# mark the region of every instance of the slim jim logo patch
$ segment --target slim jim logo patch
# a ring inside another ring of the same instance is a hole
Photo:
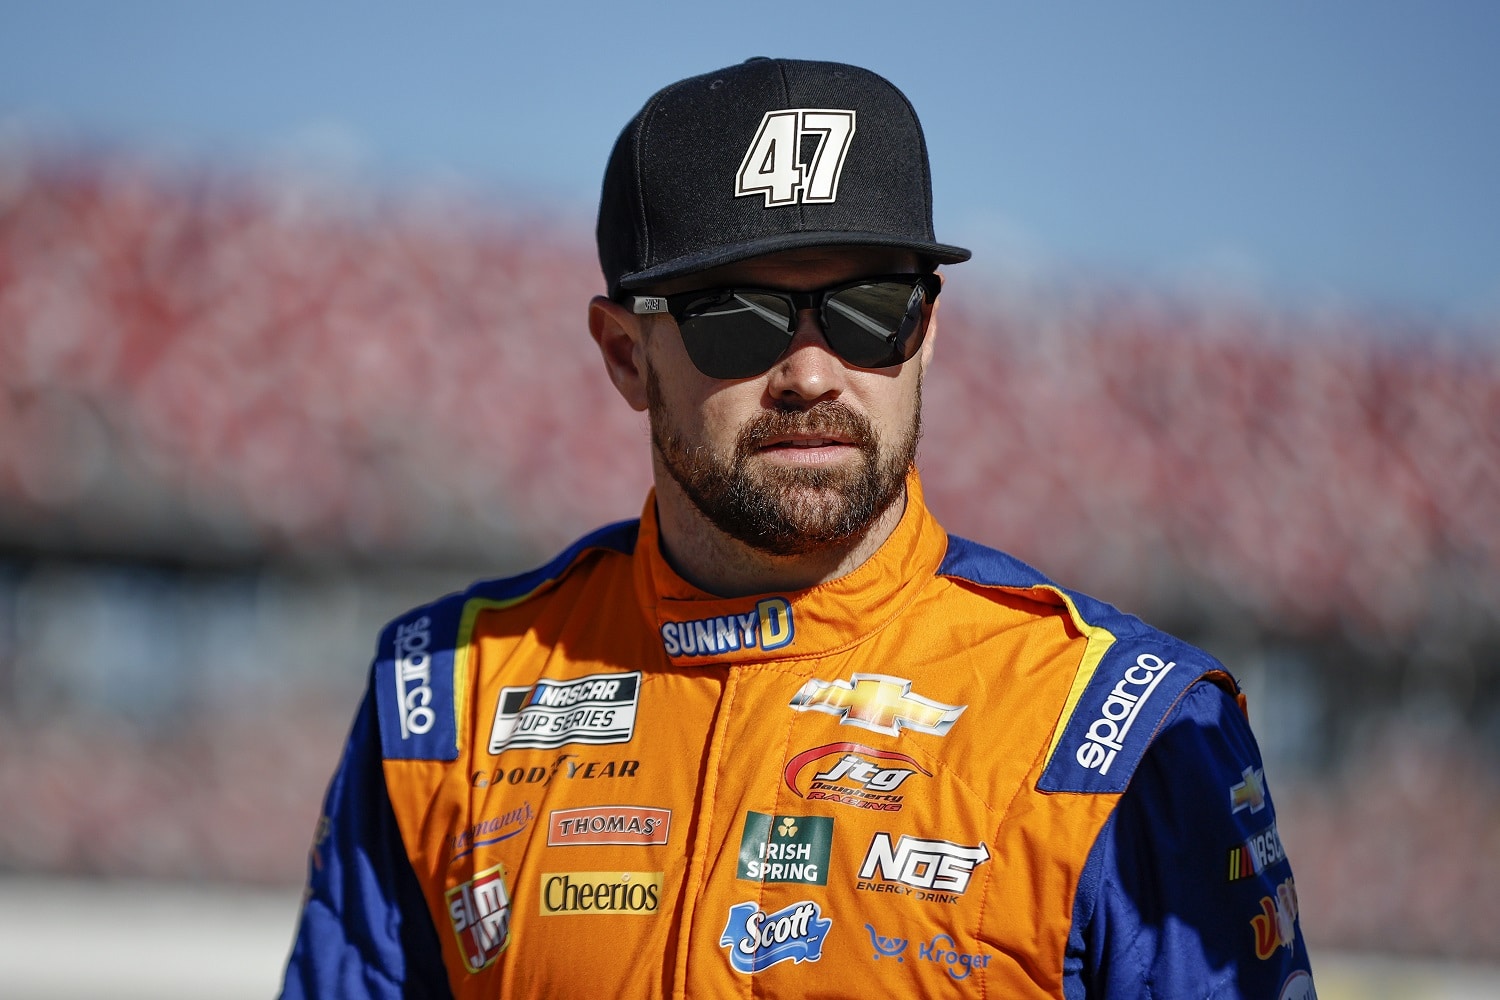
[[[629,742],[633,737],[641,676],[640,672],[594,674],[570,680],[541,679],[529,687],[501,687],[487,750],[494,755],[510,749],[550,749],[572,744],[598,745]]]
[[[510,925],[511,899],[506,885],[504,865],[498,865],[477,874],[471,880],[448,890],[445,895],[449,915],[467,968],[470,973],[478,972],[492,963],[510,945]]]
[[[672,812],[668,809],[627,805],[588,807],[552,811],[549,816],[548,846],[601,845],[664,845],[668,842]]]

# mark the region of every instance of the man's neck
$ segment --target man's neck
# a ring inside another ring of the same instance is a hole
[[[906,492],[874,521],[868,530],[847,544],[806,554],[782,556],[764,552],[727,535],[701,513],[671,476],[659,470],[656,479],[656,507],[662,553],[670,566],[688,583],[720,598],[802,590],[847,575],[868,560],[894,531],[903,516],[907,500]]]

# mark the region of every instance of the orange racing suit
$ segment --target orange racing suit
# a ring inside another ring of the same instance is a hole
[[[927,510],[914,472],[901,524],[872,558],[849,575],[802,592],[722,599],[691,587],[663,561],[650,499],[641,520],[601,529],[537,572],[479,585],[397,618],[382,634],[368,692],[333,785],[311,858],[309,887],[284,996],[626,997],[747,996],[1313,996],[1293,883],[1235,681],[1208,655],[1103,604],[1059,588],[1019,561],[946,534]]]

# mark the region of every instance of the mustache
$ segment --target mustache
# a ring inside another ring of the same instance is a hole
[[[756,450],[773,438],[789,435],[843,438],[865,451],[875,449],[875,437],[869,419],[838,400],[826,400],[802,410],[773,410],[762,413],[742,428],[737,438],[737,453],[744,455]]]

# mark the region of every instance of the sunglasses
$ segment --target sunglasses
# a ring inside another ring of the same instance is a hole
[[[665,296],[632,296],[630,302],[634,314],[670,314],[677,323],[687,352],[694,365],[707,377],[726,380],[750,378],[767,372],[788,350],[796,332],[799,311],[816,308],[827,345],[844,361],[861,368],[874,369],[898,366],[917,354],[925,335],[924,307],[935,300],[942,285],[935,274],[906,274],[863,278],[808,292],[791,292],[753,287],[709,288]]]

